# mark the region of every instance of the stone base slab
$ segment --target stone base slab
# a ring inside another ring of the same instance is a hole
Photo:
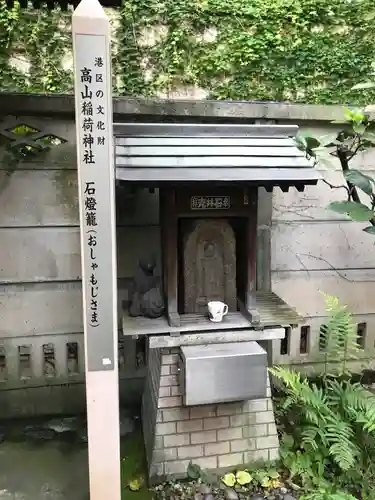
[[[270,461],[278,458],[279,443],[276,428],[269,381],[267,376],[267,398],[231,403],[187,407],[183,406],[182,398],[177,375],[179,348],[149,349],[148,371],[143,399],[142,419],[149,476],[151,481],[163,480],[166,476],[185,477],[190,460],[203,469],[213,471],[226,470],[261,460]]]

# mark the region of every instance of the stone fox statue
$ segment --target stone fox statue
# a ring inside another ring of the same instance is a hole
[[[165,306],[162,289],[161,279],[159,276],[155,276],[156,266],[156,258],[154,256],[149,259],[140,259],[134,280],[133,289],[131,295],[129,309],[129,315],[134,317],[137,316],[143,316],[149,318],[156,318],[162,316],[164,312]]]

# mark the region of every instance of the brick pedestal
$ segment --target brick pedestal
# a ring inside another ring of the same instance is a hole
[[[151,481],[161,480],[169,475],[184,477],[190,461],[207,470],[216,471],[226,470],[259,460],[275,460],[278,456],[278,441],[268,377],[267,398],[239,402],[191,407],[184,407],[177,377],[178,348],[170,349],[150,349],[149,354],[147,378],[143,401],[143,427],[149,474]]]

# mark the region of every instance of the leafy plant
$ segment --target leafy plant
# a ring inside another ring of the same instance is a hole
[[[357,359],[360,348],[358,344],[357,329],[350,313],[346,305],[341,305],[337,297],[333,297],[323,293],[326,305],[326,310],[328,314],[328,320],[320,327],[319,352],[316,361],[324,360],[324,365],[323,376],[332,375],[336,375],[340,376],[350,374],[347,363]]]
[[[140,476],[134,478],[129,481],[128,486],[131,491],[139,491],[143,486],[145,482],[145,481],[144,477],[140,475]]]
[[[198,464],[195,464],[190,461],[187,470],[187,475],[189,479],[195,480],[199,479],[202,475],[203,472],[201,468]]]
[[[331,488],[324,489],[324,488],[317,489],[319,490],[301,496],[299,500],[358,500],[354,496],[344,491],[339,490],[335,490]]]
[[[221,479],[222,483],[229,488],[238,488],[251,486],[257,488],[278,488],[281,486],[280,477],[280,473],[270,464],[265,464],[263,468],[254,469],[250,468],[225,474]]]
[[[138,97],[172,93],[181,87],[199,87],[212,99],[287,101],[326,104],[350,103],[363,104],[375,96],[373,88],[367,88],[361,93],[350,88],[359,80],[366,80],[375,50],[375,40],[372,36],[374,13],[373,0],[350,1],[306,0],[208,0],[187,2],[183,0],[146,1],[142,0],[126,0],[119,9],[111,12],[112,23],[114,86],[117,94]],[[50,93],[71,92],[73,84],[72,72],[67,68],[71,49],[70,22],[71,12],[64,13],[57,9],[37,8],[21,9],[16,0],[14,9],[8,8],[5,0],[0,0],[0,91]]]
[[[245,470],[241,470],[234,473],[229,473],[224,475],[221,480],[226,486],[231,487],[235,487],[237,484],[241,486],[245,486],[250,484],[251,483],[253,478],[249,472]]]
[[[297,479],[307,488],[319,488],[309,500],[331,498],[351,498],[337,491],[332,494],[332,484],[341,484],[344,488],[348,485],[356,491],[362,486],[358,481],[358,475],[373,469],[372,463],[375,455],[375,396],[359,383],[350,382],[349,362],[357,351],[352,318],[346,307],[340,305],[337,298],[326,296],[326,301],[329,318],[321,330],[323,337],[322,354],[327,368],[322,376],[313,382],[296,371],[285,367],[274,367],[269,370],[282,383],[284,395],[278,408],[279,416],[284,423],[285,432],[282,436],[280,454],[286,468],[290,471],[291,479]]]
[[[221,480],[227,487],[234,487],[236,483],[236,477],[234,473],[228,473],[224,475]]]
[[[344,189],[346,193],[346,199],[330,203],[329,208],[338,213],[347,215],[354,221],[367,222],[371,224],[362,230],[368,233],[375,234],[375,179],[359,170],[351,168],[351,163],[359,153],[374,147],[375,143],[375,124],[369,120],[369,116],[363,110],[344,108],[345,120],[341,122],[342,129],[328,136],[314,137],[308,133],[299,134],[296,139],[296,145],[300,150],[305,152],[307,158],[314,160],[316,164],[323,163],[329,164],[332,157],[337,157],[340,163],[344,178],[346,184],[334,185],[324,179],[323,181],[332,189]]]

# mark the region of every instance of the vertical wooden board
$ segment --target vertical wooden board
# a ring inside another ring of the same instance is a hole
[[[254,294],[256,290],[256,271],[257,249],[257,226],[258,191],[256,191],[250,194],[249,216],[246,225],[246,230],[247,268],[246,302],[246,306],[248,310],[254,309],[255,301]]]
[[[271,233],[273,204],[273,194],[268,192],[263,188],[258,188],[257,224],[257,237],[256,244],[257,248],[256,265],[256,274],[257,290],[270,291],[271,289]]]
[[[175,201],[175,193],[172,189],[168,189],[163,194],[164,198],[163,203],[163,211],[161,223],[163,227],[163,236],[166,240],[163,242],[165,249],[165,258],[164,263],[166,267],[164,288],[167,299],[167,308],[168,319],[170,324],[179,324],[178,311],[178,234],[177,219]]]
[[[334,221],[321,223],[308,222],[298,223],[279,222],[272,227],[272,270],[277,271],[281,270],[340,269],[370,268],[375,267],[374,237],[364,232],[363,228],[369,224],[357,222],[344,222],[340,223]]]
[[[143,188],[135,188],[133,192],[129,190],[129,186],[125,184],[125,186],[117,186],[116,191],[116,201],[117,225],[155,225],[159,224],[159,190],[157,189],[153,192]]]
[[[148,259],[154,256],[157,263],[157,272],[160,273],[161,257],[160,226],[137,226],[133,227],[129,226],[127,227],[121,227],[117,228],[117,251],[118,273],[118,278],[129,277],[133,277],[137,270],[139,258]]]

